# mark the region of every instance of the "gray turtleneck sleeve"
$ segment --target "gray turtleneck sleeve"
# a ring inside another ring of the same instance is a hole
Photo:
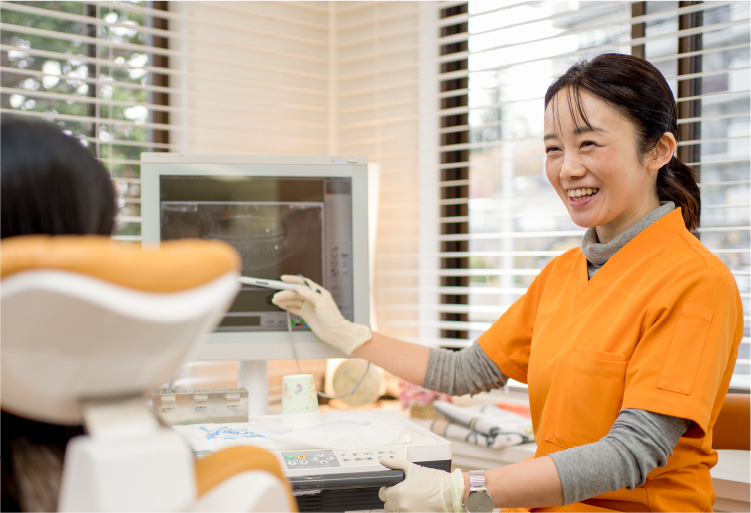
[[[474,394],[480,392],[485,392],[503,387],[507,383],[507,378],[493,361],[487,357],[477,341],[460,351],[455,351],[431,347],[427,369],[423,384],[425,388],[453,395]]]
[[[688,427],[684,419],[636,409],[623,409],[607,435],[598,441],[552,454],[562,483],[564,504],[570,504],[610,491],[642,485],[650,471],[665,465],[679,439]],[[460,351],[431,348],[423,387],[453,395],[472,394],[502,387],[508,379],[475,341],[472,345]],[[582,241],[582,250],[588,262],[588,274],[590,279],[607,261],[610,257],[644,229],[675,208],[674,204],[669,202],[652,211],[622,234],[606,244],[599,243],[595,229],[588,229]]]

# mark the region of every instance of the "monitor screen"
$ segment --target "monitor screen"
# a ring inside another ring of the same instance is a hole
[[[142,155],[142,229],[144,244],[183,238],[206,238],[223,240],[236,248],[242,260],[241,275],[276,280],[283,274],[300,274],[322,285],[330,291],[344,317],[354,322],[367,323],[368,301],[367,204],[367,161],[363,158],[344,157],[200,156],[154,153]],[[209,339],[201,348],[195,359],[220,359],[253,360],[294,358],[285,313],[270,302],[275,290],[243,284],[228,312]],[[340,357],[339,353],[317,339],[299,318],[292,316],[291,325],[298,355],[301,359]]]

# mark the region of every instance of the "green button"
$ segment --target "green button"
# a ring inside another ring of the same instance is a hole
[[[292,456],[287,455],[287,456],[284,457],[287,459],[293,459],[296,457]]]

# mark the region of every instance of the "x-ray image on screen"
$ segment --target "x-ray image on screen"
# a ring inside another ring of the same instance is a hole
[[[302,274],[318,282],[322,282],[323,254],[323,204],[319,203],[209,202],[163,202],[162,206],[163,236],[164,240],[190,237],[219,239],[229,243],[237,249],[242,259],[242,271],[244,275],[262,278],[278,279],[281,274]]]
[[[162,239],[201,238],[223,240],[236,248],[242,259],[242,275],[278,280],[282,274],[301,274],[323,284],[324,226],[324,204],[315,202],[238,202],[168,201],[161,204]],[[241,289],[236,300],[219,328],[246,329],[250,330],[277,326],[281,328],[285,327],[286,315],[269,302],[275,291],[258,287],[246,286]]]

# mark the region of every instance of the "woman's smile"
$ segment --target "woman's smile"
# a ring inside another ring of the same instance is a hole
[[[570,204],[573,206],[582,206],[590,202],[599,192],[599,188],[594,187],[592,188],[583,188],[571,189],[567,190],[568,199]]]

